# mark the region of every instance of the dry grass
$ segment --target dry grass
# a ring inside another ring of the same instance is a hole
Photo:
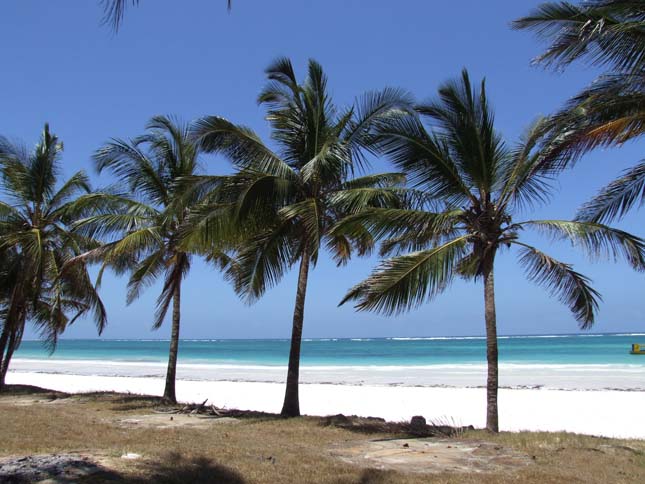
[[[359,432],[322,424],[320,418],[301,418],[285,420],[269,415],[247,416],[235,425],[212,425],[207,428],[166,428],[126,427],[118,421],[148,412],[160,402],[153,398],[105,394],[69,396],[22,388],[11,388],[0,399],[0,457],[73,451],[96,456],[104,466],[114,472],[112,480],[140,483],[222,482],[227,483],[419,483],[423,482],[460,483],[482,483],[641,482],[645,473],[645,442],[605,439],[561,433],[504,433],[493,436],[480,431],[471,431],[454,438],[464,441],[479,440],[491,441],[530,455],[534,463],[524,468],[492,474],[417,474],[362,468],[344,463],[330,456],[329,449],[344,442],[393,437],[392,433]],[[142,454],[143,459],[130,461],[119,458],[126,453]]]

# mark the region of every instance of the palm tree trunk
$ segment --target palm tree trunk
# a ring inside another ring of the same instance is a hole
[[[4,357],[0,366],[0,390],[2,390],[5,385],[6,374],[7,374],[9,365],[13,354],[17,346],[18,341],[17,340],[16,332],[9,330],[8,342],[5,343],[6,347],[6,353],[3,348]]]
[[[169,354],[169,359],[167,371],[165,387],[163,397],[163,401],[167,403],[177,403],[175,390],[176,374],[176,370],[178,354],[180,323],[181,282],[177,281],[173,298],[172,327]]]
[[[495,432],[499,432],[498,417],[498,348],[496,319],[493,260],[488,265],[484,272],[485,317],[486,327],[487,367],[488,368],[487,383],[487,412],[486,427],[488,431]]]
[[[9,323],[5,322],[2,333],[0,335],[0,370],[4,365],[6,348],[8,343],[10,330],[9,329]],[[4,376],[0,373],[0,390],[1,392],[5,384],[5,380]]]
[[[288,370],[285,396],[283,405],[281,415],[287,417],[294,417],[300,415],[299,401],[299,370],[301,343],[304,318],[304,311],[310,259],[308,250],[304,249],[302,255],[297,286],[297,291],[294,310]]]

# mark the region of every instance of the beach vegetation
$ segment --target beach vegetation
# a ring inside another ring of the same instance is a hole
[[[84,262],[66,268],[67,263],[84,252],[100,246],[100,241],[75,231],[74,224],[79,220],[93,213],[100,205],[92,191],[88,177],[84,171],[78,171],[66,180],[61,177],[63,144],[45,123],[39,143],[32,149],[0,136],[0,183],[4,196],[0,206],[0,387],[2,389],[12,356],[21,344],[26,323],[33,323],[52,350],[60,334],[81,316],[90,315],[100,334],[107,323],[106,311]]]
[[[250,413],[228,422],[217,419],[186,418],[186,425],[175,424],[167,416],[155,426],[141,424],[148,416],[161,417],[153,412],[159,404],[159,397],[105,393],[70,395],[50,392],[32,387],[27,389],[10,386],[0,401],[0,452],[5,456],[68,454],[71,449],[83,449],[82,455],[99,464],[105,472],[79,482],[186,483],[190,482],[261,483],[296,483],[309,482],[341,484],[368,483],[384,484],[441,483],[521,483],[535,484],[573,482],[597,483],[618,482],[640,482],[645,464],[645,443],[641,440],[602,438],[562,432],[502,432],[494,435],[483,431],[470,431],[456,437],[423,438],[417,443],[439,443],[454,448],[463,446],[474,450],[472,463],[458,459],[448,460],[432,451],[414,452],[415,439],[413,435],[375,427],[357,430],[326,424],[326,417],[307,417],[284,420],[277,415]],[[345,447],[367,446],[375,442],[392,442],[392,439],[408,439],[388,452],[358,454],[353,464],[337,455]],[[520,454],[527,463],[513,466],[507,455]],[[396,464],[397,460],[409,458],[407,454],[417,454],[404,464]],[[141,458],[131,460],[120,457],[129,454],[138,454]],[[482,465],[493,466],[492,470],[482,472]]]

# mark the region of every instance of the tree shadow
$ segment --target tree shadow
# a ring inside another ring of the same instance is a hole
[[[387,484],[393,481],[394,475],[397,474],[393,471],[376,469],[372,468],[368,468],[363,471],[357,483],[358,484]]]
[[[69,396],[70,394],[63,392],[47,389],[32,385],[14,384],[6,384],[0,392],[0,396],[21,396],[36,395],[40,396],[49,395],[54,395],[60,398]]]
[[[187,458],[175,453],[170,453],[161,461],[146,463],[144,471],[146,477],[123,477],[116,481],[133,484],[182,484],[186,483],[205,484],[242,484],[246,482],[240,473],[233,469],[217,463],[206,457],[195,457]]]
[[[4,484],[24,484],[43,481],[61,483],[95,484],[102,483],[159,484],[182,484],[186,483],[207,484],[245,484],[245,479],[235,470],[217,463],[206,457],[184,457],[177,453],[169,453],[159,460],[145,462],[133,468],[137,475],[111,470],[88,458],[72,456],[55,455],[29,456],[15,460],[8,465],[0,466],[0,482]]]

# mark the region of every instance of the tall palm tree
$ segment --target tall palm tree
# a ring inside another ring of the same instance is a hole
[[[550,2],[542,4],[529,15],[514,22],[514,28],[532,30],[551,44],[535,61],[544,65],[563,68],[575,61],[580,60],[608,69],[603,75],[573,98],[554,116],[549,124],[544,144],[544,162],[555,167],[564,167],[595,147],[617,145],[645,134],[645,0],[590,0],[577,5],[561,2]],[[634,205],[643,201],[642,193],[645,186],[645,162],[641,161],[601,191],[598,197],[584,207],[580,215],[587,220],[606,220],[624,213]]]
[[[13,354],[20,345],[27,321],[34,323],[53,349],[59,335],[79,317],[91,312],[100,334],[107,322],[106,311],[90,278],[85,264],[78,264],[67,270],[62,270],[66,263],[83,252],[98,247],[98,242],[75,232],[71,228],[74,222],[92,212],[95,198],[90,193],[89,181],[84,172],[79,171],[60,184],[60,158],[63,146],[46,123],[39,143],[32,152],[0,136],[0,184],[4,192],[4,200],[0,202],[0,295],[2,320],[0,324],[0,390],[4,384],[7,371]]]
[[[199,167],[199,149],[190,139],[187,126],[165,116],[156,116],[147,125],[148,133],[130,141],[113,139],[94,154],[97,171],[109,170],[129,190],[128,194],[103,194],[108,210],[78,222],[77,230],[93,237],[110,238],[104,246],[87,253],[83,257],[103,261],[104,267],[113,266],[130,272],[127,297],[128,304],[136,300],[144,289],[163,275],[162,291],[158,298],[153,326],[156,330],[162,325],[169,309],[172,304],[172,324],[169,355],[163,399],[169,403],[176,403],[175,382],[179,343],[180,323],[181,285],[191,266],[192,255],[181,243],[181,232],[191,208],[199,202],[199,194],[187,184],[179,183],[183,178],[195,176]]]
[[[330,251],[338,264],[346,263],[354,249],[360,254],[368,253],[372,242],[368,234],[356,234],[352,237],[330,235],[329,228],[345,215],[359,211],[365,207],[396,205],[399,201],[397,187],[404,179],[397,173],[354,176],[366,166],[366,160],[361,150],[373,128],[390,116],[395,108],[404,108],[407,102],[405,94],[395,89],[365,95],[355,106],[341,110],[335,107],[327,92],[327,79],[321,66],[313,60],[309,61],[307,78],[302,84],[297,81],[291,62],[284,57],[273,62],[266,71],[269,82],[258,98],[258,102],[268,107],[268,117],[277,151],[270,149],[252,130],[215,116],[206,117],[195,122],[194,133],[205,151],[221,153],[227,156],[240,171],[225,184],[228,200],[234,201],[237,222],[252,220],[256,225],[254,232],[238,245],[235,271],[237,291],[251,301],[260,297],[268,287],[278,283],[286,272],[298,262],[299,267],[286,388],[282,414],[287,417],[300,415],[298,386],[300,357],[306,293],[310,266],[315,265],[323,245]]]
[[[487,377],[487,430],[498,432],[498,356],[494,269],[498,254],[511,247],[519,248],[519,262],[525,269],[527,278],[541,285],[569,307],[582,328],[591,328],[600,295],[589,285],[590,281],[567,264],[520,240],[524,230],[533,229],[566,240],[595,256],[605,253],[624,257],[634,268],[645,268],[645,241],[629,234],[597,223],[575,221],[543,220],[515,221],[514,216],[522,205],[543,202],[548,198],[551,172],[542,167],[540,154],[535,149],[541,131],[539,124],[531,129],[522,143],[509,149],[494,128],[493,117],[483,81],[479,90],[472,87],[468,74],[464,71],[460,80],[445,83],[440,87],[438,98],[417,108],[420,117],[407,116],[392,120],[380,130],[374,141],[383,153],[388,156],[397,168],[406,173],[416,192],[415,203],[402,209],[374,208],[345,219],[332,230],[333,235],[360,233],[367,229],[376,238],[388,237],[384,245],[383,253],[395,252],[394,256],[383,261],[368,278],[350,290],[341,303],[356,301],[358,310],[372,310],[389,314],[398,313],[415,307],[444,291],[457,275],[483,281],[488,372]],[[421,119],[428,119],[430,131],[424,127]]]

